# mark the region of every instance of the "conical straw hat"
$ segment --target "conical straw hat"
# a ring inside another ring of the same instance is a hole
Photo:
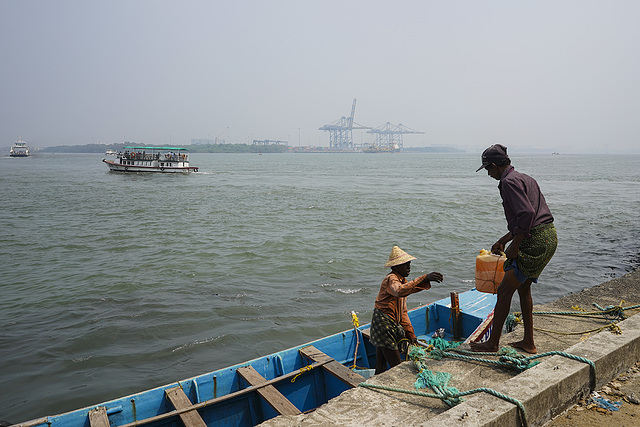
[[[408,254],[397,246],[393,246],[391,253],[388,260],[384,265],[384,267],[390,267],[403,264],[412,260],[416,259],[416,258]]]

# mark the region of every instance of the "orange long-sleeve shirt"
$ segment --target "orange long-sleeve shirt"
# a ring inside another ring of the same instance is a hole
[[[379,293],[376,299],[374,307],[380,310],[392,318],[403,327],[407,339],[411,340],[416,338],[414,331],[408,316],[406,301],[406,297],[410,294],[431,288],[431,284],[427,281],[417,290],[416,286],[425,281],[427,274],[410,281],[398,274],[392,271],[386,276],[381,285]]]

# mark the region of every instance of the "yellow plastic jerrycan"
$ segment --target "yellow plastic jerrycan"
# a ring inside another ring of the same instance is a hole
[[[504,272],[503,265],[506,260],[506,256],[493,254],[489,251],[482,249],[476,259],[475,281],[476,289],[481,292],[491,293],[495,294],[499,285],[504,277]]]

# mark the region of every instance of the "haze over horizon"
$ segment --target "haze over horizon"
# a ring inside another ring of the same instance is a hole
[[[357,98],[355,122],[370,127],[400,123],[425,134],[405,135],[404,146],[452,145],[464,150],[479,151],[493,143],[503,143],[513,150],[532,148],[564,153],[640,153],[640,89],[639,84],[640,2],[629,0],[614,1],[576,0],[517,2],[503,0],[479,2],[402,1],[302,2],[289,0],[224,2],[148,0],[83,1],[5,0],[0,3],[0,82],[3,100],[0,118],[0,146],[9,146],[20,136],[33,147],[133,141],[143,144],[189,145],[192,139],[213,139],[223,135],[227,142],[247,143],[254,139],[286,140],[292,145],[329,146],[329,134],[317,129],[350,114],[353,98]],[[373,135],[354,130],[354,142],[373,142]]]

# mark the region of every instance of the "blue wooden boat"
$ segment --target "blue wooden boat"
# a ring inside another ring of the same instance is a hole
[[[302,345],[236,365],[117,399],[65,413],[37,419],[19,424],[25,427],[77,427],[188,426],[252,426],[282,414],[297,414],[311,411],[347,390],[364,381],[375,365],[375,348],[368,340],[369,323]],[[493,309],[496,299],[495,295],[471,290],[410,310],[409,315],[419,340],[428,341],[439,328],[444,328],[446,338],[451,339],[456,335],[464,337],[471,335]]]

